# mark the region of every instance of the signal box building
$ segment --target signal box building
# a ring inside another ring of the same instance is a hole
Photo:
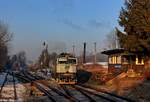
[[[133,69],[135,72],[139,73],[142,73],[144,68],[145,63],[144,58],[144,53],[140,52],[130,52],[126,50],[122,49],[115,49],[111,50],[107,50],[102,52],[102,54],[104,54],[108,55],[108,72],[111,73],[118,74],[116,73],[127,72],[129,68]]]

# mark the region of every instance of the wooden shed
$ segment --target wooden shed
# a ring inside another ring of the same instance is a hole
[[[138,73],[142,73],[144,68],[145,61],[144,60],[144,53],[135,51],[128,51],[124,49],[114,49],[110,50],[107,50],[102,52],[102,54],[104,54],[108,55],[108,72],[111,73],[118,74],[116,73],[126,72],[129,70],[127,69],[132,69],[136,72]]]

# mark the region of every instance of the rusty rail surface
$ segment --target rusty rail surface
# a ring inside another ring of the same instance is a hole
[[[6,75],[3,83],[0,90],[0,99],[1,97],[1,96],[3,88],[5,85],[6,84],[8,75],[11,75],[13,78],[12,83],[13,81],[14,94],[14,100],[17,100],[17,96],[16,87],[16,83],[14,74],[11,70],[11,72],[8,71]]]
[[[74,97],[74,95],[70,93],[72,92],[68,91],[70,90],[66,88],[68,87],[65,87],[69,85],[61,85],[61,86],[63,89],[67,94],[68,95],[76,100],[76,102],[80,102],[80,100]],[[87,98],[89,98],[87,99],[91,102],[96,102],[94,99],[85,93],[79,90],[75,90],[78,91],[82,94]],[[70,85],[68,86],[72,86],[74,85]]]
[[[17,95],[16,88],[15,77],[13,72],[12,71],[13,81],[14,93],[14,99],[17,100]]]
[[[75,85],[74,88],[75,86],[78,90],[82,90],[88,93],[94,94],[95,95],[99,97],[101,97],[111,102],[117,102],[118,100],[118,102],[122,101],[129,102],[135,102],[135,101],[124,97],[120,96],[107,92],[103,91],[99,91],[92,89],[92,90],[97,92],[98,93],[93,92],[87,89],[91,89],[91,88],[80,86],[82,85]]]
[[[25,77],[29,79],[30,81],[31,82],[42,92],[47,95],[50,100],[54,102],[58,102],[57,101],[54,97],[56,97],[52,95],[51,92],[48,92],[50,91],[45,89],[41,86],[40,86],[38,82],[36,82],[34,81],[39,79],[38,78],[28,73],[28,74],[24,72]],[[77,102],[74,100],[69,96],[56,89],[49,86],[49,85],[45,86],[47,87],[54,92],[61,96],[62,96],[71,102]],[[44,84],[40,83],[41,84],[43,85]]]

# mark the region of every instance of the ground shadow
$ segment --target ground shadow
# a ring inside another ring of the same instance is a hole
[[[77,73],[77,80],[78,84],[84,84],[85,83],[91,78],[92,74],[93,73],[83,70],[78,70]]]

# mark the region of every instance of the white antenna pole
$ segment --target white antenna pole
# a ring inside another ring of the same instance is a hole
[[[72,52],[73,56],[75,56],[75,45],[72,46],[73,50],[72,48],[73,51]]]
[[[116,44],[116,48],[119,48],[119,44],[118,39],[116,32],[115,33],[115,38]]]
[[[97,61],[96,56],[97,52],[96,47],[96,41],[94,44],[94,63],[95,65]]]

